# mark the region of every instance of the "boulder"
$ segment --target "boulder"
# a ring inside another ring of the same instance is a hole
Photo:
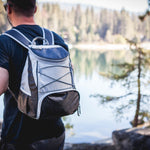
[[[115,148],[113,144],[108,144],[102,143],[104,144],[100,143],[102,144],[96,144],[86,143],[82,143],[80,144],[65,144],[64,150],[115,150]]]
[[[150,128],[130,128],[132,129],[127,129],[116,131],[115,130],[112,134],[112,137],[116,150],[150,150]]]

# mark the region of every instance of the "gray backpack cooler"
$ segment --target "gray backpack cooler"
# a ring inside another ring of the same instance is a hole
[[[43,37],[36,37],[32,42],[19,31],[14,29],[7,31],[4,35],[8,36],[20,44],[28,50],[28,53],[22,75],[20,90],[18,98],[14,98],[17,100],[19,110],[30,117],[37,119],[47,119],[53,117],[61,117],[67,115],[73,114],[77,110],[79,109],[79,98],[80,100],[79,92],[76,90],[73,78],[73,71],[69,54],[69,52],[62,47],[58,45],[54,45],[54,38],[52,32],[48,30],[41,28],[43,32]],[[37,42],[42,42],[42,45],[38,45]]]

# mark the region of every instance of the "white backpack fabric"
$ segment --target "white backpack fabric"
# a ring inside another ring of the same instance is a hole
[[[19,31],[15,29],[9,30],[3,34],[11,38],[20,44],[28,50],[28,55],[26,59],[25,65],[23,70],[21,82],[19,95],[17,99],[18,105],[19,110],[30,117],[36,119],[40,119],[55,117],[59,117],[72,114],[79,108],[79,104],[80,96],[78,91],[76,90],[73,77],[73,71],[69,54],[69,52],[62,47],[58,45],[54,45],[54,40],[53,33],[47,29],[41,28],[43,33],[43,37],[36,37],[32,42]],[[37,42],[42,42],[42,44],[38,46]]]

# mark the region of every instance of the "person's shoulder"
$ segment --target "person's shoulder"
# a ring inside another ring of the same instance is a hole
[[[11,41],[13,40],[4,33],[6,33],[10,31],[11,30],[9,30],[5,32],[0,35],[0,42],[3,42],[4,44],[8,44],[10,43],[6,43]]]
[[[61,41],[59,42],[64,42],[63,38],[58,34],[56,32],[52,31],[54,38],[55,39]]]
[[[68,50],[68,45],[64,42],[63,38],[58,34],[56,32],[52,31],[54,38],[54,42],[56,45],[60,45],[66,49],[68,52],[69,48]]]
[[[8,35],[2,34],[0,36],[0,48],[1,50],[6,52],[9,53],[11,52],[12,48],[12,47],[14,44],[14,40],[7,36]]]
[[[5,42],[2,40],[10,40],[10,38],[4,34],[1,34],[0,37],[0,41],[1,41]]]
[[[10,44],[11,39],[7,36],[3,34],[1,34],[0,37],[0,47],[5,47]]]

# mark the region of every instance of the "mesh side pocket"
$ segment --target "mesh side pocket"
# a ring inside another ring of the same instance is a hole
[[[32,96],[32,97],[26,94],[20,90],[18,98],[18,109],[23,113],[27,115],[32,118],[36,118],[37,112],[37,100],[36,98]]]

